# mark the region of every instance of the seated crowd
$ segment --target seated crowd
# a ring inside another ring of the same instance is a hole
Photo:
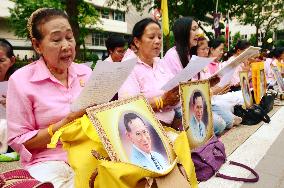
[[[43,8],[36,11],[29,17],[28,26],[29,36],[34,49],[41,58],[12,73],[15,60],[12,47],[6,40],[0,41],[0,81],[8,81],[8,89],[6,98],[0,102],[6,107],[7,126],[1,119],[0,135],[4,134],[8,130],[7,144],[20,155],[21,165],[36,179],[40,181],[48,181],[53,183],[55,187],[74,187],[74,171],[68,164],[67,155],[60,144],[54,149],[47,148],[53,134],[63,126],[85,114],[85,109],[78,112],[70,112],[70,103],[77,98],[91,74],[91,69],[87,66],[74,63],[75,55],[75,41],[68,17],[64,12],[49,8]],[[160,24],[151,18],[145,18],[135,24],[127,51],[124,47],[128,44],[121,36],[111,36],[106,40],[106,45],[109,56],[106,61],[117,63],[131,57],[137,57],[137,63],[132,71],[117,93],[118,99],[122,99],[140,94],[144,95],[154,111],[157,118],[163,126],[170,127],[178,131],[182,128],[179,86],[175,87],[169,91],[161,90],[162,86],[185,68],[192,58],[196,56],[203,57],[214,57],[213,61],[195,76],[190,81],[209,79],[214,131],[215,135],[219,136],[226,130],[242,123],[242,118],[234,115],[233,106],[244,103],[240,86],[239,71],[250,71],[250,64],[253,60],[242,62],[237,68],[230,83],[222,87],[217,84],[220,78],[210,77],[235,58],[251,45],[247,41],[238,41],[227,61],[223,61],[225,44],[222,40],[218,39],[207,40],[200,32],[197,20],[189,17],[183,17],[176,20],[173,26],[174,46],[167,51],[164,57],[160,58],[163,37]],[[270,64],[278,66],[284,74],[284,47],[275,49],[265,60],[265,71],[268,84],[272,86],[276,83],[270,68]],[[6,149],[0,151],[5,154]],[[1,125],[5,124],[5,129]]]

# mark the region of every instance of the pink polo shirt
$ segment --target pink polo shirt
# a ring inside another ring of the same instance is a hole
[[[67,156],[61,145],[59,145],[54,149],[47,149],[27,150],[23,144],[24,143],[36,135],[40,129],[46,128],[51,124],[59,121],[65,117],[70,111],[70,105],[72,102],[79,94],[83,88],[82,82],[87,82],[92,70],[88,66],[72,63],[68,70],[68,88],[62,85],[48,70],[42,58],[20,69],[13,74],[8,81],[7,104],[8,137],[8,143],[15,151],[19,152],[22,165],[25,168],[38,162],[55,160],[67,162]]]
[[[161,90],[161,87],[170,80],[174,76],[163,62],[158,58],[154,58],[153,68],[139,59],[133,70],[118,92],[118,98],[124,98],[132,96],[135,96],[139,94],[144,94],[145,98],[150,98],[163,95],[166,91]],[[161,112],[156,112],[157,118],[162,121],[169,124],[173,121],[174,115],[174,110],[170,109],[166,109]]]
[[[211,75],[212,75],[220,69],[220,67],[221,67],[219,62],[211,62],[208,66],[208,67],[210,74]]]
[[[126,51],[122,60],[123,61],[128,59],[137,57],[135,53],[134,54],[134,50],[133,52],[132,50],[128,48]]]
[[[104,61],[110,62],[114,62],[111,57],[110,54]]]
[[[171,47],[166,53],[163,59],[164,62],[170,70],[174,75],[178,74],[182,69],[183,71],[183,67],[182,65],[175,47]],[[196,80],[200,79],[201,80],[209,78],[211,75],[208,67],[205,67],[200,73],[199,79],[197,75],[192,78],[192,80]],[[188,56],[188,60],[190,60],[190,58],[192,57]],[[196,57],[197,56],[193,56],[192,58]]]

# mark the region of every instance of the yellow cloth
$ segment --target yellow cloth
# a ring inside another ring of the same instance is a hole
[[[252,82],[254,93],[254,97],[256,104],[259,104],[262,97],[260,92],[261,81],[260,80],[260,70],[264,70],[264,62],[253,62],[255,63],[251,63],[252,77]],[[264,75],[265,77],[265,74]]]
[[[70,165],[73,169],[75,173],[75,188],[89,187],[89,178],[96,168],[99,163],[98,162],[95,157],[92,156],[91,151],[95,150],[101,154],[102,156],[106,157],[108,156],[106,152],[94,127],[88,117],[85,114],[84,116],[65,126],[56,132],[55,133],[51,140],[51,143],[47,146],[50,148],[54,148],[60,138],[64,148],[67,152],[68,156],[68,161]]]
[[[169,33],[169,24],[168,9],[168,5],[167,0],[162,0],[161,4],[162,18],[162,27],[164,35],[167,36]]]
[[[132,187],[145,187],[139,182],[146,177],[151,177],[153,178],[161,176],[161,174],[155,173],[134,165],[126,163],[101,160],[97,160],[92,156],[91,151],[96,150],[101,156],[106,157],[108,156],[94,127],[88,117],[85,114],[84,116],[58,130],[51,139],[51,143],[47,146],[50,148],[54,148],[59,140],[60,139],[63,144],[63,148],[68,152],[68,162],[75,172],[75,188],[89,187],[89,179],[97,167],[98,173],[94,184],[94,188],[113,187],[127,188]],[[187,138],[186,133],[182,132],[177,138],[174,143],[174,150],[176,153],[178,159],[185,169],[188,177],[189,177],[190,187],[195,188],[197,187],[197,182],[194,167],[190,155],[190,150]]]
[[[281,62],[277,60],[276,63],[277,66],[280,72],[280,73],[284,73],[284,63],[281,63]]]

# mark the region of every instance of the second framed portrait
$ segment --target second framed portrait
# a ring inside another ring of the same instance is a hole
[[[273,73],[274,77],[275,78],[278,85],[280,91],[283,92],[284,92],[284,84],[283,79],[279,70],[277,66],[275,66],[271,65],[271,69]]]
[[[246,71],[242,71],[239,73],[240,79],[240,83],[241,87],[244,100],[245,107],[248,108],[252,106],[253,104],[253,100],[252,95],[250,91],[248,75],[248,72]]]
[[[265,74],[264,69],[260,69],[258,73],[257,80],[257,84],[258,92],[259,96],[258,96],[261,101],[261,98],[265,95],[266,91],[266,78]]]
[[[169,172],[174,166],[176,157],[171,144],[160,122],[155,117],[155,113],[142,95],[124,100],[120,100],[105,104],[93,107],[87,109],[87,113],[94,125],[102,141],[102,142],[112,161],[121,162],[125,162],[133,164],[151,171],[163,174]]]
[[[195,148],[203,144],[211,138],[213,134],[213,126],[212,115],[210,95],[209,83],[207,80],[205,81],[189,82],[180,84],[180,90],[182,106],[182,117],[184,130],[186,130],[191,148]]]

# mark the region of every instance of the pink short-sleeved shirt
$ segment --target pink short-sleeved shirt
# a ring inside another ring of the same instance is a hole
[[[138,61],[133,70],[118,92],[118,98],[124,98],[132,96],[135,96],[139,94],[144,94],[145,98],[150,98],[163,95],[166,91],[161,90],[162,86],[170,80],[174,76],[163,62],[158,58],[154,58],[153,68],[147,64],[143,62],[138,58]],[[161,112],[156,112],[157,118],[162,121],[169,124],[173,121],[174,115],[174,110],[170,109],[166,109]]]
[[[30,64],[20,69],[13,74],[8,81],[7,104],[8,137],[8,144],[21,155],[21,162],[24,168],[41,161],[59,160],[68,162],[66,152],[62,150],[62,145],[58,145],[55,149],[39,149],[30,151],[26,149],[23,143],[35,136],[41,128],[42,129],[47,128],[50,124],[58,122],[66,116],[70,111],[70,105],[72,102],[79,94],[83,88],[84,84],[88,79],[91,73],[91,69],[88,66],[72,63],[68,70],[68,88],[62,85],[48,70],[42,58],[41,59]]]
[[[211,62],[208,66],[208,67],[210,74],[211,75],[212,75],[220,69],[220,67],[221,67],[219,62]]]
[[[123,58],[122,61],[132,58],[136,58],[137,57],[135,53],[134,54],[134,50],[133,52],[132,50],[128,48],[125,53]]]
[[[111,57],[110,54],[104,61],[110,62],[114,62]]]

